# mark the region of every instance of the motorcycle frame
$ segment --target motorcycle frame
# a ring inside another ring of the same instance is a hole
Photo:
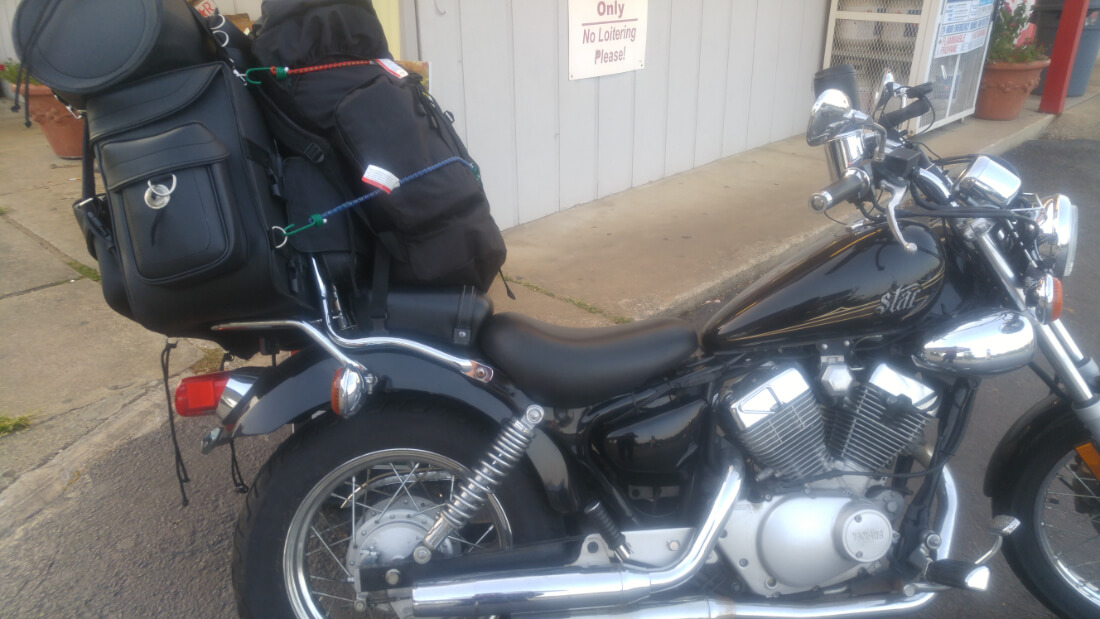
[[[292,320],[226,324],[215,327],[220,330],[265,329],[298,329],[320,345],[298,354],[261,376],[223,419],[223,434],[212,442],[225,442],[231,437],[268,433],[287,423],[300,424],[328,407],[330,378],[345,365],[359,368],[378,380],[375,389],[418,394],[461,403],[468,412],[500,425],[536,403],[482,361],[461,358],[417,341],[391,337],[344,339],[335,332],[325,282],[314,263],[322,304],[326,334],[318,324]],[[1051,424],[1082,422],[1094,436],[1100,436],[1100,398],[1091,388],[1097,366],[1081,353],[1061,322],[1053,321],[1036,327],[1041,348],[1065,385],[1073,404],[1055,395],[1039,403],[1012,428],[996,450],[986,480],[986,493],[990,495],[1010,472],[1015,454],[1033,444]],[[612,500],[629,515],[629,504],[602,472],[581,464],[590,433],[579,428],[554,440],[539,428],[527,454],[554,510],[574,514],[594,492]],[[969,238],[972,248],[1003,287],[1010,305],[1030,314],[1026,294],[1017,276],[988,231]],[[842,603],[837,609],[807,607],[782,609],[764,605],[758,611],[771,616],[829,616],[834,612],[894,613],[924,606],[934,594],[927,591],[917,596],[892,601],[878,600],[862,610]],[[951,504],[954,485],[945,466],[924,483],[923,500],[916,497],[910,509],[927,510],[935,493]],[[632,396],[628,394],[591,408],[564,411],[592,421],[622,407],[618,401]],[[698,360],[694,367],[709,374],[729,367],[731,358],[718,356]],[[949,514],[938,513],[937,528],[950,536],[954,522],[954,504]],[[427,588],[450,586],[446,580],[427,581]],[[650,391],[676,390],[667,383],[649,387]],[[946,416],[964,415],[968,412],[954,407]],[[560,572],[562,582],[572,582],[570,572]],[[915,520],[906,528],[927,528]],[[620,576],[608,573],[609,583]],[[550,610],[537,604],[531,610]],[[931,462],[941,464],[934,453]]]

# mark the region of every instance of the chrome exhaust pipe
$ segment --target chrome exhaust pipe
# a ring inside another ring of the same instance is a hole
[[[667,568],[647,569],[631,566],[618,566],[606,568],[575,568],[531,570],[514,574],[494,573],[424,581],[412,589],[413,613],[417,616],[461,616],[532,612],[558,612],[572,609],[630,605],[652,594],[673,589],[690,579],[702,566],[713,549],[728,519],[741,489],[743,465],[739,460],[728,467],[725,478],[705,519],[680,559]]]
[[[936,592],[924,592],[907,597],[902,593],[820,603],[809,602],[802,604],[739,603],[726,598],[704,597],[674,599],[663,602],[637,605],[615,612],[584,610],[563,613],[559,612],[543,615],[524,615],[524,619],[645,619],[677,619],[682,618],[715,619],[745,618],[760,619],[830,619],[842,617],[894,617],[916,611],[928,605],[936,597]],[[948,558],[955,531],[958,502],[957,489],[954,477],[945,465],[939,487],[937,512],[938,532],[942,540],[938,553],[941,559]]]

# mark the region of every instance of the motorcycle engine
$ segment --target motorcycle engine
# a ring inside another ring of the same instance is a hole
[[[892,525],[904,509],[904,496],[864,475],[828,475],[833,472],[871,472],[883,469],[902,453],[920,443],[925,428],[937,410],[940,398],[934,389],[884,363],[877,366],[853,386],[838,407],[823,409],[801,369],[794,365],[774,365],[758,368],[727,383],[719,395],[718,420],[724,431],[744,445],[759,470],[756,481],[780,483],[789,491],[763,495],[755,501],[743,500],[736,505],[726,528],[728,534],[718,542],[723,555],[738,569],[749,588],[761,595],[795,593],[842,582],[862,572],[873,572],[886,566],[884,561],[897,537]]]

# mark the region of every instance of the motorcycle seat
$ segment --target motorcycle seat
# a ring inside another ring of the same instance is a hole
[[[698,334],[689,323],[677,319],[661,318],[601,328],[572,328],[553,325],[516,313],[504,313],[491,316],[482,327],[480,339],[482,349],[493,364],[540,405],[555,407],[579,407],[592,405],[638,388],[648,381],[672,370],[693,354],[698,349]]]

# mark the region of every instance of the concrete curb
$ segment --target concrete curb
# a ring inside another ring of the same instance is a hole
[[[160,382],[151,382],[114,397],[103,400],[92,405],[118,410],[117,414],[90,434],[63,450],[43,465],[21,475],[0,494],[0,539],[15,532],[65,492],[92,463],[121,444],[156,430],[165,424],[164,396]]]

